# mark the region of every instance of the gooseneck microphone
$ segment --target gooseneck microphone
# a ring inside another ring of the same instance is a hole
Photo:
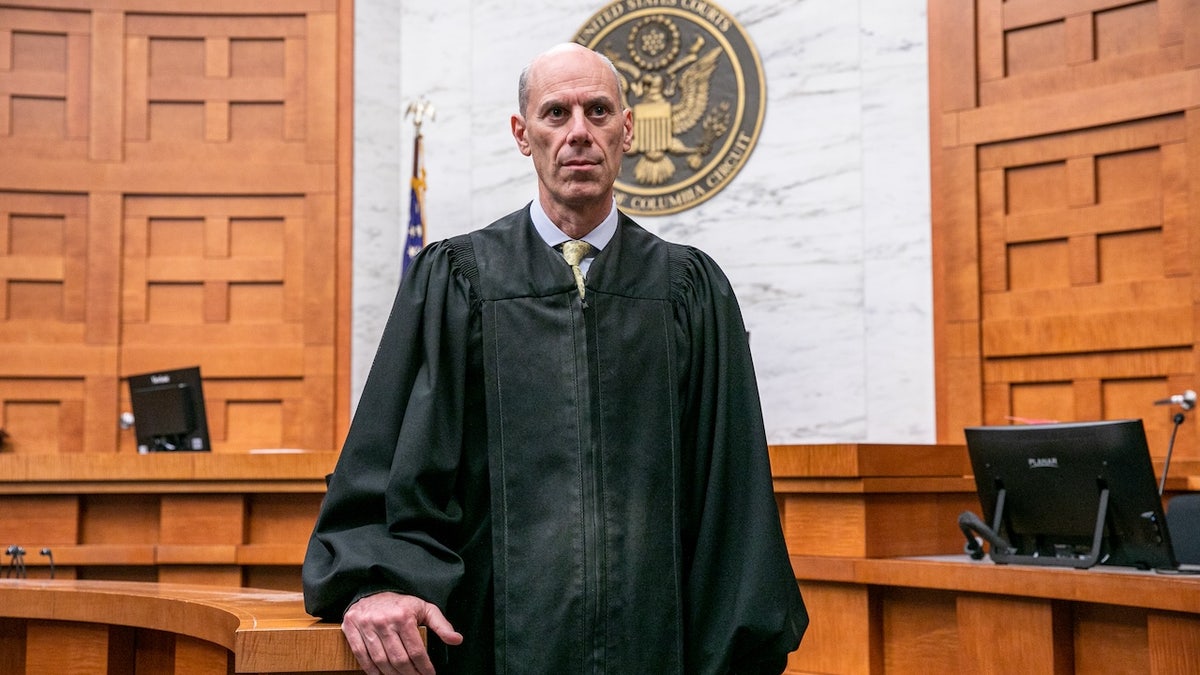
[[[972,559],[979,560],[984,557],[984,552],[978,540],[977,535],[989,543],[993,553],[1005,555],[1013,553],[1014,549],[1008,542],[991,528],[982,522],[976,514],[970,511],[965,511],[958,518],[958,524],[966,539],[965,552],[969,554]]]
[[[46,547],[40,550],[40,554],[48,557],[49,569],[49,575],[50,579],[55,579],[55,566],[53,554],[50,548]]]
[[[1164,464],[1158,487],[1158,493],[1161,498],[1164,491],[1176,437],[1179,428],[1185,420],[1185,413],[1195,407],[1197,400],[1197,392],[1189,389],[1180,394],[1173,395],[1167,398],[1156,400],[1155,405],[1179,405],[1182,411],[1174,413],[1173,420],[1173,426],[1164,460]]]
[[[1196,405],[1197,401],[1197,392],[1189,389],[1180,394],[1173,395],[1167,398],[1161,399],[1154,401],[1154,405],[1177,405],[1186,411],[1193,409]]]
[[[22,579],[26,578],[26,573],[24,559],[25,549],[17,545],[10,545],[6,550],[6,554],[10,556],[10,562],[6,574],[6,578],[14,578]]]

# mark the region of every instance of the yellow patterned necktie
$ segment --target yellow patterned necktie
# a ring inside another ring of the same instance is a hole
[[[571,267],[575,278],[580,298],[583,299],[585,295],[585,289],[583,273],[580,267],[580,261],[591,251],[592,247],[588,242],[580,240],[570,240],[562,244],[562,255]]]

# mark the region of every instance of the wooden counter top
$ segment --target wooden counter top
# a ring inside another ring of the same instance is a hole
[[[0,618],[68,622],[149,629],[196,639],[231,651],[235,673],[358,671],[338,624],[322,623],[304,612],[301,593],[266,590],[132,582],[0,579]]]
[[[112,454],[0,455],[0,494],[60,494],[140,492],[176,492],[185,484],[188,492],[239,492],[258,486],[270,486],[271,492],[324,492],[324,477],[333,470],[338,454],[334,452],[236,453],[181,453]]]
[[[1032,565],[998,565],[986,559],[976,561],[965,555],[948,555],[869,559],[841,559],[813,556],[791,556],[796,578],[858,584],[944,590],[1082,602],[1191,613],[1200,612],[1200,575],[1173,574],[1123,567],[1099,565],[1086,570]]]

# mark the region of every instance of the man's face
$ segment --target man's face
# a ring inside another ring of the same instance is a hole
[[[568,48],[550,52],[534,62],[529,71],[527,81],[528,105],[526,110],[512,118],[513,133],[521,152],[533,159],[543,200],[575,211],[601,204],[607,209],[624,152],[630,148],[632,137],[632,113],[622,108],[615,75],[599,57],[585,48]]]

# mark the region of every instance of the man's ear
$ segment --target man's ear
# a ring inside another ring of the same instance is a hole
[[[514,114],[511,118],[512,133],[515,140],[521,153],[526,156],[531,156],[530,146],[526,136],[527,129],[524,117],[520,115]]]
[[[625,108],[623,112],[624,139],[623,146],[623,151],[628,152],[632,146],[634,125],[633,122],[633,113],[631,109]]]

